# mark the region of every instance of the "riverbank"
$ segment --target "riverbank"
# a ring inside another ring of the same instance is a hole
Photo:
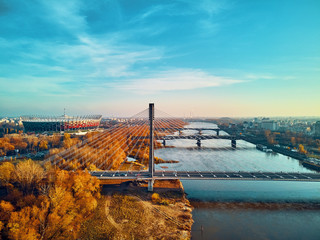
[[[154,188],[154,192],[147,192],[147,182],[117,182],[114,180],[108,182],[104,182],[101,192],[102,196],[99,202],[98,207],[93,217],[84,224],[81,239],[181,239],[191,239],[192,213],[192,208],[184,193],[182,185],[179,180],[167,181],[155,181]]]
[[[261,144],[272,150],[277,153],[283,154],[283,155],[291,157],[300,161],[303,161],[307,159],[307,156],[298,152],[294,152],[288,149],[283,148],[270,144],[264,139],[259,139],[253,136],[241,136],[241,139],[250,143],[255,144],[253,145]],[[231,129],[218,125],[219,128],[230,135],[234,135],[234,133]]]

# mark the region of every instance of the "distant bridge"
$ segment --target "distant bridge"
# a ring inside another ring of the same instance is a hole
[[[165,147],[166,145],[166,141],[170,140],[181,139],[185,139],[194,140],[198,141],[196,143],[198,147],[201,147],[201,141],[206,140],[214,139],[218,139],[231,140],[231,146],[234,148],[236,148],[236,140],[238,140],[243,139],[239,136],[221,135],[222,136],[216,135],[203,135],[197,134],[195,135],[171,135],[161,136],[157,136],[157,140],[160,140]],[[144,139],[149,139],[148,135],[147,137],[137,137],[135,138]]]
[[[169,136],[165,136],[161,137],[160,135],[157,139],[158,140],[167,140],[182,139],[186,139],[203,140],[218,139],[235,140],[239,140],[242,138],[239,136],[233,136],[225,135],[221,136],[213,135],[167,135]]]
[[[180,134],[181,132],[182,131],[187,130],[191,130],[198,131],[200,135],[202,132],[203,131],[215,131],[219,137],[220,130],[221,132],[222,130],[218,128],[162,128],[156,127],[155,130],[162,131],[167,131],[171,130],[178,131]]]
[[[116,179],[139,180],[169,180],[173,179],[188,180],[249,180],[272,181],[295,181],[320,182],[320,173],[304,173],[270,172],[231,172],[199,171],[155,171],[152,178],[149,173],[150,172],[144,171],[139,172],[135,171],[94,171],[89,174],[100,179]]]

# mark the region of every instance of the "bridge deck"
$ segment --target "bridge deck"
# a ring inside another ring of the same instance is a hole
[[[218,132],[223,131],[221,129],[217,128],[191,128],[186,127],[180,128],[162,128],[156,127],[155,130],[162,130],[164,131],[169,130],[182,131],[187,130],[202,131],[215,131],[217,132],[220,131]]]
[[[216,139],[235,140],[238,140],[243,139],[239,136],[221,135],[203,135],[197,134],[195,135],[176,135],[158,136],[155,138],[158,140],[165,140],[184,139],[203,140]],[[137,139],[149,139],[149,137],[134,137]]]
[[[198,139],[202,140],[217,139],[234,140],[239,140],[242,138],[238,136],[220,135],[167,135],[169,136],[157,137],[157,139],[162,140],[166,140],[183,139],[191,139],[198,140]]]
[[[171,179],[190,180],[244,180],[277,181],[299,181],[320,182],[320,173],[295,173],[273,172],[224,172],[202,171],[203,172],[195,171],[155,171],[153,179],[156,180],[167,180]],[[124,179],[133,180],[131,179],[140,180],[150,180],[151,178],[148,172],[136,172],[116,171],[118,172],[110,171],[97,171],[93,172],[90,172],[92,176],[96,176],[100,179]]]

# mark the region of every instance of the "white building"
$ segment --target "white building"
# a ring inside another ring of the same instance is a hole
[[[276,131],[278,129],[278,125],[276,121],[268,120],[264,121],[262,121],[261,126],[262,129],[268,129],[266,130]]]

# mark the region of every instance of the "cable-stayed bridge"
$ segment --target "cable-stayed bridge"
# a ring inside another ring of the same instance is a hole
[[[213,171],[197,171],[196,169],[191,171],[155,171],[155,163],[161,163],[162,160],[154,156],[154,150],[165,147],[167,141],[178,139],[182,139],[195,140],[196,145],[200,150],[202,141],[213,139],[231,140],[231,145],[234,150],[237,148],[236,141],[241,140],[241,136],[231,136],[224,133],[219,129],[215,128],[192,128],[184,127],[188,124],[181,119],[175,118],[161,111],[154,108],[154,104],[149,104],[149,108],[127,119],[125,122],[119,123],[99,133],[89,134],[85,140],[62,151],[53,154],[45,160],[62,169],[69,170],[88,169],[92,175],[102,179],[128,179],[145,180],[149,182],[149,190],[152,191],[154,180],[177,179],[181,179],[200,180],[204,179],[217,180],[253,180],[276,181],[320,181],[320,174],[316,173],[299,173],[260,171],[247,172],[241,171],[229,172]],[[185,134],[185,131],[196,131],[196,133]],[[137,161],[128,161],[128,159],[132,159]]]

